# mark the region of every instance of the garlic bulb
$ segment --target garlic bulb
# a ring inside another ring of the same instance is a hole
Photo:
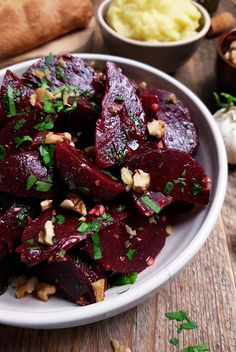
[[[223,108],[217,111],[213,116],[215,119],[222,135],[226,149],[228,161],[229,164],[236,164],[236,106],[232,106],[227,108]]]

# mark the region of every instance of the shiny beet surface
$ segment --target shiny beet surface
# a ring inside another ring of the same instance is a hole
[[[55,56],[50,54],[31,65],[22,79],[7,70],[0,92],[0,293],[5,291],[11,274],[36,275],[39,281],[48,282],[56,286],[56,294],[79,305],[94,303],[103,297],[107,279],[125,274],[138,273],[154,263],[156,257],[163,247],[166,239],[166,227],[171,215],[178,216],[174,206],[180,202],[189,209],[207,204],[210,194],[210,180],[201,166],[193,157],[199,145],[198,132],[187,107],[173,94],[157,88],[137,89],[136,84],[123,74],[121,69],[112,62],[107,62],[105,66],[96,70],[80,59],[69,55]],[[162,120],[165,125],[164,135],[156,137],[149,135],[148,125],[153,119]],[[148,174],[149,182],[143,186],[135,187],[133,177],[138,169]],[[100,298],[92,285],[101,279]],[[126,176],[122,167],[126,167]],[[19,264],[13,265],[14,259]]]

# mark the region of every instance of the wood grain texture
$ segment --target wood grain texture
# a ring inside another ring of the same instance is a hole
[[[183,346],[191,345],[199,343],[209,343],[211,352],[236,352],[236,290],[235,286],[236,278],[236,168],[230,168],[227,194],[221,214],[213,231],[205,245],[194,259],[179,276],[169,282],[159,293],[155,294],[142,304],[131,310],[108,320],[82,327],[57,330],[43,331],[0,326],[0,352],[112,352],[110,342],[111,338],[116,338],[132,348],[132,352],[179,352]],[[205,40],[191,60],[174,75],[191,89],[214,111],[215,107],[211,94],[217,87],[214,71],[215,49],[215,40]],[[191,317],[199,322],[200,326],[196,331],[180,334],[180,348],[174,348],[167,342],[171,337],[176,336],[176,325],[165,318],[165,311],[181,309],[188,311]],[[99,31],[97,29],[95,41],[94,52],[106,52]],[[229,0],[222,0],[219,10],[236,11]]]

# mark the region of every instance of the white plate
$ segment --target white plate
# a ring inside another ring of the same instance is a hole
[[[89,61],[94,61],[101,66],[108,60],[118,63],[129,77],[139,82],[144,80],[151,86],[163,88],[176,94],[189,108],[191,115],[199,130],[201,145],[197,157],[212,180],[212,186],[210,202],[206,207],[197,209],[191,212],[180,215],[179,219],[174,228],[173,234],[168,237],[166,245],[158,257],[155,264],[139,274],[137,282],[125,292],[121,294],[125,287],[119,287],[108,290],[104,301],[84,307],[79,307],[69,302],[56,298],[52,298],[46,303],[37,300],[29,296],[18,301],[14,296],[14,291],[10,288],[0,298],[0,323],[18,326],[36,328],[60,328],[81,325],[101,320],[122,312],[138,304],[154,291],[158,289],[181,270],[199,250],[212,230],[222,206],[227,182],[227,163],[224,145],[216,124],[211,114],[197,96],[193,94],[190,90],[173,78],[158,70],[144,64],[124,58],[94,54],[81,54],[77,56]],[[20,76],[35,60],[15,65],[9,68]],[[5,73],[5,69],[0,71],[0,83]]]

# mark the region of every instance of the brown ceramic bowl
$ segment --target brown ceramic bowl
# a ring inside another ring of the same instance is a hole
[[[231,42],[235,40],[236,42],[236,28],[232,29],[224,32],[220,37],[217,44],[217,52],[216,71],[219,87],[220,90],[236,95],[236,65],[226,59],[225,54],[228,49],[229,49],[230,45]]]

